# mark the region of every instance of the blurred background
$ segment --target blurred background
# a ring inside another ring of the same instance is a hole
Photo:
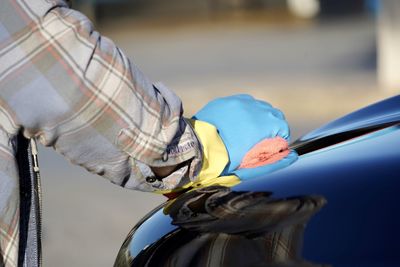
[[[354,110],[396,94],[399,88],[400,31],[395,30],[400,23],[400,1],[392,0],[231,0],[78,0],[72,2],[72,6],[86,14],[91,19],[102,34],[110,38],[154,81],[162,81],[182,98],[186,116],[190,116],[212,98],[239,93],[248,93],[273,104],[285,113],[292,129],[293,140],[317,127]],[[165,199],[161,196],[125,190],[70,164],[50,149],[40,147],[40,160],[43,183],[44,219],[44,266],[111,266],[126,235],[139,219]]]

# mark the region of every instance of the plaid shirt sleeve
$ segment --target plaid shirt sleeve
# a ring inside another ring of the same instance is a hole
[[[144,191],[170,190],[195,180],[201,164],[201,154],[198,141],[193,131],[182,116],[182,107],[180,99],[163,85],[151,83],[112,41],[95,31],[90,21],[82,14],[69,8],[63,0],[2,0],[0,32],[0,124],[9,134],[14,134],[23,127],[25,136],[37,138],[42,144],[53,147],[73,163],[80,165],[92,172],[103,176],[119,185]],[[149,178],[155,177],[149,166],[168,166],[182,163],[187,161],[175,172],[162,180]]]
[[[20,205],[19,198],[20,197],[19,190],[18,168],[16,164],[15,153],[13,145],[8,134],[6,133],[0,128],[0,267],[12,267],[17,266],[19,238],[19,203]]]

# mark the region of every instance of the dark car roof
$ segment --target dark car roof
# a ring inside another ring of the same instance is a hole
[[[331,122],[305,135],[291,145],[298,151],[299,154],[303,154],[353,138],[376,130],[385,128],[400,123],[400,95],[399,95],[368,106]]]
[[[311,132],[300,138],[300,141],[304,142],[316,139],[322,137],[355,130],[370,127],[375,127],[379,125],[387,125],[388,123],[399,122],[400,120],[400,96],[394,96],[394,97],[384,100],[361,109],[327,124],[326,125]]]

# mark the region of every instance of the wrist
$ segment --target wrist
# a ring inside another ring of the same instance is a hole
[[[185,161],[181,163],[175,165],[159,167],[151,167],[151,169],[157,178],[164,178],[170,175],[174,172],[179,169],[185,165],[190,165],[190,162],[191,160],[187,161]]]
[[[174,166],[157,167],[151,167],[151,169],[155,175],[159,178],[163,178],[168,176],[172,173],[177,169],[179,165],[172,165]]]

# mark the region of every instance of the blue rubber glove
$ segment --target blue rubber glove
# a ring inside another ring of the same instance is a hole
[[[225,145],[229,156],[229,162],[223,172],[223,175],[234,173],[245,155],[252,147],[264,139],[279,136],[289,141],[290,134],[288,125],[282,112],[263,101],[257,100],[249,95],[236,95],[227,97],[218,98],[210,102],[199,111],[196,114],[193,118],[199,120],[207,122],[215,126]],[[284,164],[283,160],[267,166],[263,166],[255,169],[259,169],[263,168],[273,170],[280,168],[279,163]]]

